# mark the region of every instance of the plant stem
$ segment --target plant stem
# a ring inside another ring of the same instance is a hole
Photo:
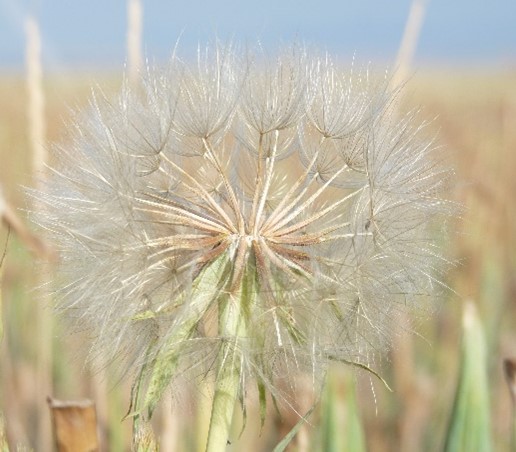
[[[220,353],[216,386],[213,400],[206,452],[220,452],[225,450],[227,445],[236,401],[237,401],[241,375],[239,363],[238,348],[238,340],[245,335],[245,326],[242,317],[242,306],[243,298],[230,294],[221,307],[219,330],[221,336],[227,338]]]

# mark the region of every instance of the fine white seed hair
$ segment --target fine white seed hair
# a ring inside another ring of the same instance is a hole
[[[87,109],[78,113],[69,129],[69,140],[53,148],[55,163],[43,189],[29,192],[44,207],[31,214],[60,253],[60,263],[55,284],[56,307],[80,329],[91,334],[91,355],[107,363],[117,362],[134,375],[155,365],[164,356],[174,356],[177,363],[166,384],[180,377],[194,379],[206,375],[223,344],[232,341],[241,366],[242,382],[255,378],[276,392],[277,382],[307,371],[320,376],[332,360],[369,366],[383,353],[396,329],[396,318],[401,311],[421,312],[429,307],[448,264],[437,246],[439,229],[451,209],[442,194],[451,173],[436,156],[436,147],[416,111],[401,114],[388,78],[366,69],[341,70],[328,55],[315,56],[296,45],[270,58],[262,50],[242,52],[233,46],[217,44],[198,51],[197,60],[191,64],[174,55],[166,69],[147,68],[137,88],[124,87],[115,99],[96,93]],[[217,328],[219,302],[225,296],[246,291],[246,338],[225,338]]]

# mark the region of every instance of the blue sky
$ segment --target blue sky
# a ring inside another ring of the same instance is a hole
[[[274,48],[284,42],[301,41],[330,52],[344,59],[356,54],[358,59],[393,64],[410,7],[411,0],[256,0],[251,2],[234,0],[205,1],[199,0],[167,1],[163,0],[143,0],[144,14],[144,47],[146,55],[153,59],[166,59],[180,34],[182,52],[193,51],[198,42],[205,42],[216,35],[223,39],[231,38],[235,41],[255,43],[258,38],[267,48]],[[43,59],[47,69],[69,69],[85,67],[121,68],[125,60],[126,38],[126,2],[122,0],[0,0],[0,69],[23,68],[24,35],[23,22],[26,15],[31,12],[39,19],[43,40]],[[416,57],[416,65],[431,64],[481,66],[513,66],[516,62],[516,0],[429,0]]]

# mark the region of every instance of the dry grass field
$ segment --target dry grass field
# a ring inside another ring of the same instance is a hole
[[[421,115],[430,119],[443,155],[456,169],[450,196],[464,206],[456,222],[448,227],[450,237],[446,245],[450,259],[459,262],[444,282],[449,287],[433,314],[415,324],[416,335],[401,335],[388,359],[381,364],[380,372],[395,390],[392,394],[375,381],[372,389],[370,376],[354,372],[358,383],[358,406],[368,448],[372,452],[395,451],[442,451],[451,412],[460,364],[461,315],[464,302],[471,299],[477,305],[486,333],[493,451],[509,450],[511,426],[511,401],[502,370],[502,360],[516,354],[516,73],[507,71],[422,70],[407,83],[404,102],[409,106],[422,106]],[[32,254],[11,234],[8,243],[6,227],[0,230],[0,253],[7,246],[2,287],[4,335],[0,354],[0,403],[9,443],[41,450],[36,444],[36,403],[49,394],[36,394],[37,356],[36,305],[39,295],[34,289],[38,267]],[[130,442],[130,421],[121,422],[128,405],[127,388],[117,386],[115,381],[90,373],[83,363],[84,356],[77,353],[82,338],[68,336],[57,319],[54,330],[53,396],[62,399],[97,398],[102,440],[106,450],[126,450]],[[0,181],[6,199],[24,216],[25,198],[21,186],[32,185],[27,130],[25,81],[20,76],[0,74]],[[93,80],[110,93],[120,83],[111,77],[71,76],[50,76],[45,80],[47,136],[49,142],[62,140],[69,109],[86,103]],[[259,421],[250,414],[247,430],[239,441],[255,445],[255,450],[267,450],[282,430],[269,418],[258,442],[248,439],[259,432]],[[181,442],[178,450],[202,450],[202,444],[197,444],[195,430],[192,412],[175,418],[175,433]],[[342,377],[347,370],[338,369],[335,393],[349,400],[349,388]],[[320,433],[315,426],[324,413],[317,413],[312,418],[314,426],[306,428],[301,435],[307,444]],[[304,451],[301,439],[291,449]],[[156,421],[157,435],[161,430],[159,415]]]

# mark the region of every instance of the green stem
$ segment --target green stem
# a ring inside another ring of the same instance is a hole
[[[238,395],[241,376],[238,351],[238,340],[245,335],[245,323],[242,318],[242,309],[240,297],[230,294],[221,307],[219,330],[222,337],[227,338],[220,353],[216,386],[213,400],[206,452],[218,452],[225,451],[228,443],[233,414]]]

